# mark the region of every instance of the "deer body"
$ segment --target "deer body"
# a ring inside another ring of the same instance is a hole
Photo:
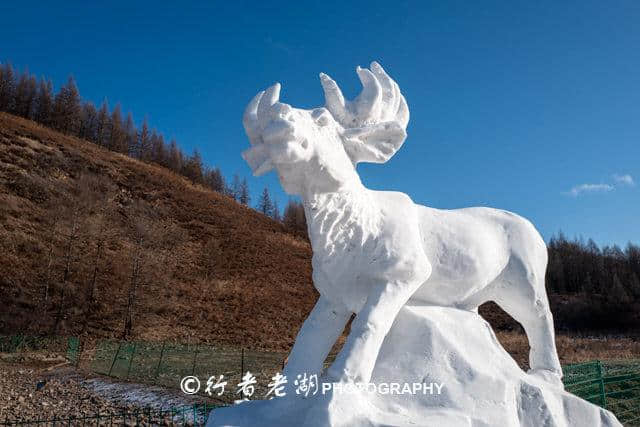
[[[512,213],[486,208],[439,210],[417,205],[404,193],[368,190],[362,185],[354,165],[361,161],[384,163],[399,149],[406,137],[405,129],[409,118],[407,105],[396,84],[377,63],[372,63],[371,70],[357,68],[364,89],[355,101],[346,101],[334,81],[322,73],[321,78],[327,102],[326,107],[309,110],[295,109],[278,101],[280,88],[278,84],[257,95],[247,108],[243,123],[253,147],[242,154],[257,175],[275,168],[285,191],[303,197],[312,249],[313,281],[321,296],[299,332],[285,369],[287,375],[320,373],[326,356],[352,314],[356,313],[347,341],[326,374],[329,379],[342,382],[366,382],[370,379],[379,349],[397,314],[404,305],[438,305],[473,310],[486,301],[495,301],[524,327],[530,342],[530,365],[533,373],[560,386],[561,371],[555,347],[553,324],[544,285],[547,256],[545,243],[530,222]]]

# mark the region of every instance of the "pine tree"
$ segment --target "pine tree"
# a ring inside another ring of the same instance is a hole
[[[147,118],[145,117],[142,127],[138,133],[137,140],[137,158],[144,161],[151,161],[152,156],[151,147],[150,134],[148,122]]]
[[[611,289],[609,291],[606,295],[608,300],[612,303],[626,303],[630,300],[628,295],[624,288],[623,284],[621,282],[617,273],[615,273],[613,277]]]
[[[273,206],[269,192],[267,188],[265,187],[261,195],[258,203],[257,210],[267,216],[273,216]]]
[[[155,130],[152,133],[151,140],[153,156],[153,161],[158,164],[162,166],[167,167],[167,152],[164,140],[164,138],[161,134],[157,134]]]
[[[98,117],[98,113],[95,107],[92,102],[86,102],[83,106],[81,117],[81,124],[78,136],[89,141],[96,143],[97,139]]]
[[[25,118],[32,119],[34,115],[34,108],[37,91],[37,86],[35,78],[29,74],[28,70],[25,70],[21,75],[15,88],[14,105],[13,113]]]
[[[304,209],[303,204],[290,199],[287,204],[285,208],[283,216],[282,221],[286,227],[295,232],[301,235],[306,235],[307,231],[306,218],[304,213]]]
[[[276,200],[274,198],[273,203],[273,209],[272,218],[280,223],[282,220],[280,213],[280,210]]]
[[[37,95],[35,119],[38,122],[46,126],[50,126],[52,122],[53,108],[53,99],[54,99],[52,82],[49,80],[45,81],[43,77],[40,81]]]
[[[14,105],[14,100],[15,78],[13,66],[9,63],[2,66],[0,66],[0,110],[7,112],[13,111]]]
[[[231,185],[229,189],[229,194],[234,200],[239,201],[240,197],[241,186],[241,182],[239,177],[236,173],[233,176]]]
[[[638,276],[635,272],[631,272],[631,277],[629,281],[629,294],[633,297],[635,301],[640,301],[640,280]]]
[[[97,123],[97,128],[96,143],[101,146],[108,147],[110,143],[110,132],[111,128],[108,102],[105,98],[98,112]]]
[[[136,149],[137,141],[137,130],[135,126],[131,112],[129,112],[125,121],[123,131],[125,135],[127,148],[126,152],[129,156],[133,157]]]
[[[81,106],[79,93],[73,77],[71,75],[66,84],[60,90],[54,100],[53,114],[54,118],[54,124],[57,129],[64,133],[77,135],[80,125],[80,116]]]
[[[205,182],[208,187],[217,192],[224,193],[226,185],[224,178],[219,168],[215,168],[206,170]]]
[[[248,206],[250,202],[250,196],[248,184],[246,178],[244,178],[240,184],[239,190],[238,201],[242,204],[246,206]]]
[[[169,144],[168,163],[169,168],[175,172],[180,173],[183,167],[183,156],[181,151],[178,147],[175,139],[172,139]]]
[[[36,77],[32,74],[29,79],[28,86],[28,95],[29,93],[28,101],[29,99],[28,106],[29,104],[28,111],[26,117],[31,120],[35,120],[37,109],[37,105],[38,85]]]
[[[202,172],[203,168],[202,164],[202,160],[198,150],[194,149],[192,156],[190,156],[184,166],[183,174],[194,182],[198,183],[202,183]]]
[[[116,104],[109,121],[110,123],[110,141],[108,148],[114,151],[122,153],[128,153],[128,140],[122,120],[121,108],[120,104]]]

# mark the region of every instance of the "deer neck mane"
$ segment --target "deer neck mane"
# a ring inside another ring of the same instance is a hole
[[[380,212],[372,197],[371,191],[365,188],[359,181],[335,191],[315,194],[305,197],[304,205],[308,228],[309,236],[315,256],[324,256],[339,255],[363,245],[372,237],[378,234],[380,227]]]

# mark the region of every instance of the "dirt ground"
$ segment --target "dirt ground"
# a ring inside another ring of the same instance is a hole
[[[182,407],[206,402],[202,399],[195,399],[183,394],[178,390],[169,390],[158,387],[114,382],[109,379],[78,371],[67,363],[59,355],[25,354],[17,355],[0,354],[0,423],[8,421],[44,419],[90,416],[98,414],[106,415],[145,409],[149,407],[156,408]]]
[[[60,355],[39,352],[35,353],[0,354],[0,421],[11,420],[79,416],[99,413],[104,414],[115,414],[124,410],[128,411],[150,407],[160,408],[185,406],[204,402],[203,397],[194,398],[182,394],[180,390],[112,381],[108,378],[97,376],[85,371],[78,371],[64,362],[64,358]],[[556,341],[562,365],[598,359],[603,360],[640,359],[640,340],[626,337],[579,337],[558,335]],[[525,336],[521,333],[499,331],[496,335],[505,348],[524,369],[528,368],[528,344]],[[217,402],[207,401],[211,405]],[[38,383],[43,384],[38,390]]]

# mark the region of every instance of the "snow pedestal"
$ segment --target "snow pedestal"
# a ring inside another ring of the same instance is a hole
[[[371,383],[376,385],[376,392],[371,385],[368,390],[338,392],[336,388],[304,398],[291,393],[285,397],[267,401],[251,401],[212,411],[206,426],[436,426],[440,427],[459,426],[479,427],[484,426],[621,426],[613,414],[536,377],[523,372],[499,343],[487,322],[475,313],[451,308],[415,306],[406,306],[401,310],[384,342],[376,363]],[[405,383],[414,391],[413,383],[422,383],[423,387],[414,393],[406,393]],[[400,385],[392,395],[389,390],[394,383]],[[321,377],[319,383],[330,381]]]

